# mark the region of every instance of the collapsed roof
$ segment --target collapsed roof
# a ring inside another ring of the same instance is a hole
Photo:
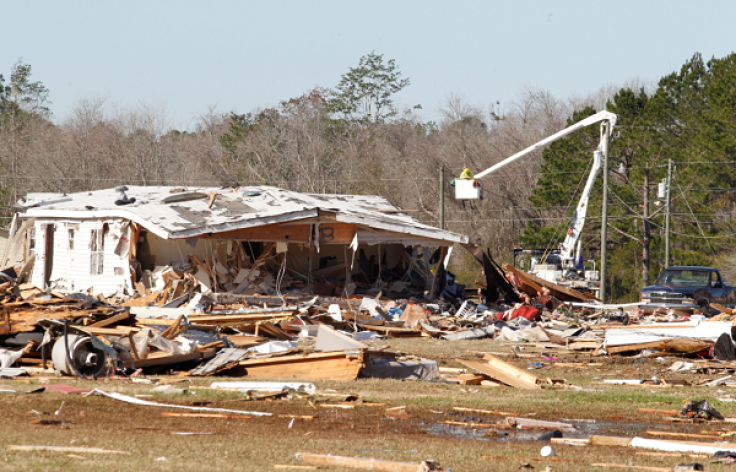
[[[405,234],[404,242],[414,239],[429,239],[438,245],[449,245],[468,242],[467,236],[435,228],[418,222],[382,197],[377,196],[305,194],[268,186],[220,188],[150,186],[131,186],[125,188],[124,194],[115,188],[70,194],[31,193],[13,209],[24,217],[85,219],[98,218],[123,218],[131,220],[164,239],[179,239],[307,219],[326,217],[336,222],[356,224],[380,232]]]

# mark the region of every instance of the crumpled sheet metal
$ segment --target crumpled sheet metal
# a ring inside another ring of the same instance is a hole
[[[418,362],[412,361],[398,361],[390,357],[371,356],[367,362],[367,366],[362,368],[360,372],[360,377],[407,380],[440,380],[439,366],[437,362],[426,359],[422,359]]]

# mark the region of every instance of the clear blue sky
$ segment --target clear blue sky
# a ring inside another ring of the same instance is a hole
[[[382,1],[211,1],[64,1],[0,0],[0,72],[8,78],[12,66],[19,57],[33,66],[33,77],[48,86],[56,121],[66,117],[80,98],[105,97],[108,104],[129,107],[148,102],[165,106],[174,127],[186,128],[211,104],[220,111],[246,112],[297,96],[316,86],[335,87],[342,73],[357,65],[361,56],[372,51],[394,59],[412,85],[396,96],[397,102],[404,106],[423,105],[422,119],[438,119],[438,109],[450,93],[461,95],[471,104],[485,108],[497,99],[503,104],[516,97],[525,85],[545,89],[559,97],[588,94],[607,84],[620,84],[635,77],[650,82],[678,68],[697,51],[707,58],[725,56],[736,49],[736,0],[680,1],[625,0],[612,2],[589,0],[541,1]]]

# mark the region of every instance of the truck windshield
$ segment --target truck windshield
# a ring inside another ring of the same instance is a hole
[[[710,271],[704,270],[673,270],[669,269],[662,272],[662,273],[654,283],[658,285],[675,285],[696,286],[700,286],[704,287],[709,285],[710,279]]]

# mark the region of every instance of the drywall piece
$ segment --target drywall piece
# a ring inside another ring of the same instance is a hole
[[[361,349],[368,349],[367,345],[342,334],[325,325],[320,325],[317,336],[315,350],[325,352]]]
[[[247,279],[250,272],[248,269],[241,269],[235,277],[233,281],[236,284],[240,284],[245,280]]]
[[[335,304],[331,304],[328,308],[328,313],[331,318],[335,321],[339,322],[344,321],[341,310],[339,305]]]
[[[709,454],[711,455],[718,451],[732,451],[736,450],[736,444],[722,443],[692,443],[677,441],[649,439],[638,437],[634,437],[631,441],[630,445],[637,448],[650,449],[669,452],[691,452]]]
[[[202,292],[205,293],[211,291],[212,287],[212,283],[210,278],[206,271],[200,267],[194,274],[195,279],[199,282]]]

